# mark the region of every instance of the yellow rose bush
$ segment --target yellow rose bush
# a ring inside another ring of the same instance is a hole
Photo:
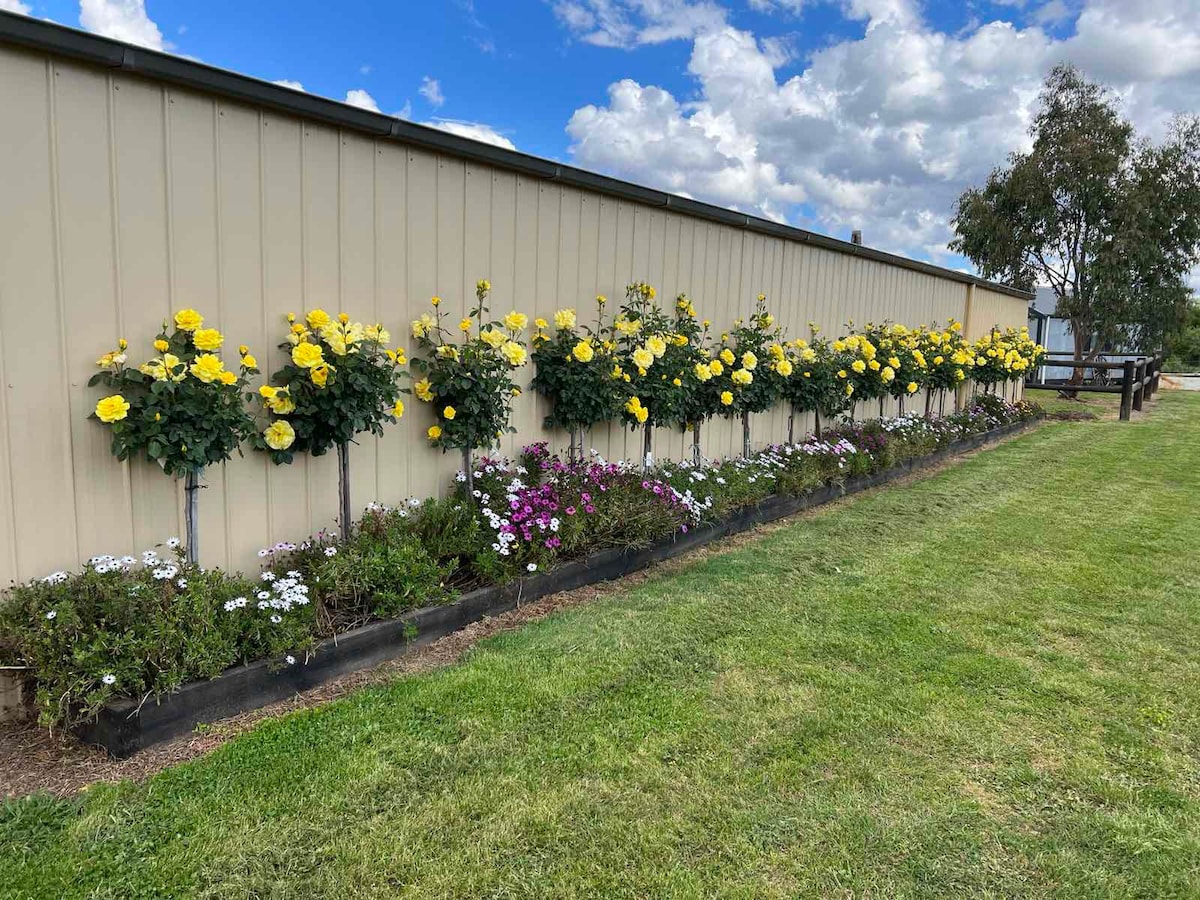
[[[96,361],[101,370],[91,377],[89,385],[103,385],[110,393],[98,400],[92,416],[111,430],[113,453],[120,461],[140,456],[159,465],[167,475],[188,479],[187,554],[194,560],[197,552],[195,497],[200,475],[208,465],[225,462],[254,432],[254,423],[241,399],[249,378],[257,373],[256,362],[246,349],[233,369],[227,368],[219,352],[225,338],[216,328],[203,328],[204,317],[193,309],[176,312],[172,328],[166,321],[152,346],[159,355],[138,366],[127,366],[127,343],[123,340]]]
[[[98,401],[92,416],[111,429],[113,454],[122,460],[141,455],[161,466],[165,473],[176,477],[196,472],[211,464],[226,461],[253,432],[253,421],[243,407],[240,395],[249,378],[257,373],[254,357],[241,353],[238,364],[229,370],[218,352],[224,337],[215,328],[202,329],[203,317],[193,309],[177,312],[172,330],[167,322],[153,344],[159,355],[136,367],[127,366],[127,343],[123,340],[96,361],[100,369],[89,381],[89,385],[103,385],[112,392]],[[197,334],[203,338],[202,345],[196,342]]]
[[[1027,325],[1017,329],[1012,328],[1002,331],[996,326],[973,344],[974,364],[971,374],[974,381],[991,390],[995,385],[1022,379],[1028,371],[1039,366],[1046,350],[1030,338]]]
[[[592,326],[580,325],[575,309],[560,309],[554,314],[552,324],[538,319],[538,329],[533,336],[531,360],[537,370],[530,386],[551,401],[551,409],[544,421],[547,428],[563,428],[570,433],[570,457],[575,458],[582,453],[583,433],[595,425],[608,421],[618,414],[622,406],[623,388],[621,373],[614,360],[615,343],[612,326],[604,323],[604,303],[597,297],[595,322]]]
[[[382,437],[385,426],[399,418],[403,411],[401,400],[406,351],[388,348],[391,336],[381,324],[364,325],[343,312],[334,318],[322,309],[313,309],[300,320],[293,313],[287,316],[289,331],[280,346],[289,359],[256,394],[247,394],[247,400],[260,402],[268,424],[252,438],[255,448],[268,454],[275,464],[290,464],[298,452],[319,456],[336,447],[339,454],[340,525],[345,536],[350,524],[348,446],[363,431]]]
[[[854,386],[849,373],[854,372],[855,354],[841,341],[831,341],[820,336],[816,323],[810,323],[810,339],[798,338],[787,343],[784,349],[791,373],[781,384],[781,398],[789,404],[793,417],[789,422],[789,442],[794,439],[794,414],[812,412],[814,416],[816,436],[820,437],[822,416],[828,421],[850,409],[854,399]],[[865,371],[865,363],[859,360],[860,365]]]
[[[781,331],[767,307],[765,295],[760,293],[756,298],[754,310],[748,320],[736,320],[731,331],[732,346],[722,349],[722,360],[729,370],[729,378],[733,385],[733,403],[723,408],[728,416],[741,415],[743,428],[743,455],[750,453],[750,414],[765,412],[781,399],[784,387],[794,368],[784,353]],[[780,362],[789,362],[786,367],[780,367]]]
[[[476,283],[476,302],[468,314],[475,327],[464,330],[460,324],[451,331],[443,326],[439,299],[430,303],[433,309],[412,322],[412,334],[424,355],[413,359],[411,365],[422,376],[411,388],[417,399],[431,405],[437,420],[427,433],[430,442],[444,449],[456,449],[462,451],[467,477],[471,476],[470,454],[476,449],[491,446],[502,434],[512,432],[510,421],[512,400],[521,393],[513,374],[529,361],[523,334],[528,325],[527,316],[514,310],[498,320],[491,317],[488,300],[491,289],[490,281],[483,279]],[[445,415],[448,408],[454,411],[452,416]]]

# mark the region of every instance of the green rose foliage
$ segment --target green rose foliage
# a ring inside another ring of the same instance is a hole
[[[620,412],[623,399],[623,381],[613,375],[612,329],[603,325],[603,301],[598,297],[595,328],[576,324],[574,310],[564,310],[557,313],[553,334],[547,335],[540,330],[534,337],[532,359],[537,371],[530,386],[552,402],[551,412],[545,417],[546,428],[560,427],[567,430],[586,429],[611,419]]]
[[[756,300],[755,309],[749,320],[737,320],[730,334],[732,341],[731,349],[735,358],[732,366],[727,366],[723,377],[733,384],[734,403],[721,408],[729,417],[744,412],[759,413],[768,409],[780,399],[786,379],[771,367],[771,345],[782,344],[780,329],[767,309],[765,295],[759,294]],[[739,384],[735,373],[739,370],[749,370],[753,379],[750,384]]]
[[[970,370],[973,353],[972,348],[962,335],[961,325],[950,319],[943,330],[936,323],[927,330],[921,330],[921,348],[927,362],[927,386],[934,390],[953,390],[963,381],[960,372],[965,376]]]
[[[176,328],[168,335],[166,322],[156,340],[167,344],[162,354],[137,368],[125,368],[124,345],[97,361],[106,368],[89,378],[89,386],[101,384],[130,404],[124,418],[111,422],[112,452],[120,461],[140,456],[161,466],[166,475],[179,476],[228,460],[244,441],[255,435],[254,422],[242,403],[242,393],[250,376],[257,374],[257,368],[240,363],[237,371],[226,370],[217,350],[198,349],[194,342],[195,329]],[[207,328],[204,333],[221,340],[219,333]],[[103,421],[95,412],[89,417]]]
[[[683,424],[686,411],[685,391],[681,390],[691,351],[677,342],[675,323],[656,302],[656,290],[649,284],[638,282],[626,287],[626,297],[614,325],[617,347],[616,357],[623,373],[630,377],[624,384],[623,422],[633,428],[648,424],[656,427]],[[644,411],[640,419],[634,397]],[[648,365],[638,364],[648,360]]]
[[[497,321],[490,317],[487,299],[490,288],[488,280],[480,280],[476,287],[477,303],[469,312],[474,334],[460,331],[461,336],[455,344],[443,326],[439,300],[434,306],[434,314],[426,313],[413,324],[413,334],[426,357],[413,359],[410,365],[424,376],[413,389],[419,399],[431,403],[437,418],[437,437],[431,435],[431,441],[444,449],[475,449],[491,446],[503,433],[516,433],[510,423],[512,400],[522,392],[514,380],[514,371],[527,362],[527,353],[520,336],[527,323],[527,317],[514,311]],[[447,408],[454,410],[453,418],[446,417]]]
[[[284,421],[294,430],[294,441],[282,447],[272,447],[267,440],[268,429],[253,436],[253,447],[268,453],[275,464],[289,464],[297,452],[321,456],[340,443],[348,443],[364,431],[382,437],[385,425],[394,422],[404,410],[396,404],[401,397],[404,359],[403,351],[391,351],[385,346],[391,335],[378,324],[364,327],[362,323],[332,319],[319,309],[308,315],[308,326],[296,325],[280,348],[288,353],[290,361],[271,376],[271,384],[256,394],[247,394],[247,400],[261,400],[272,424]]]
[[[832,419],[850,408],[854,399],[853,391],[847,390],[854,355],[844,350],[835,350],[830,340],[818,336],[818,330],[811,324],[812,336],[808,342],[797,342],[789,347],[788,356],[794,371],[784,382],[780,395],[796,412],[816,412],[826,419]]]
[[[877,348],[877,358],[882,366],[892,368],[894,375],[892,379],[883,383],[884,392],[893,398],[903,398],[917,392],[908,390],[909,384],[915,384],[918,391],[925,386],[928,376],[923,353],[920,349],[919,332],[912,331],[901,325],[885,323],[868,333],[870,338]]]
[[[680,294],[676,301],[675,333],[686,338],[687,344],[677,344],[668,351],[678,358],[677,364],[683,373],[681,377],[682,385],[677,424],[684,428],[699,426],[721,411],[720,396],[722,389],[721,380],[711,375],[702,376],[708,369],[711,359],[709,331],[709,322],[698,322],[692,301],[684,294]]]

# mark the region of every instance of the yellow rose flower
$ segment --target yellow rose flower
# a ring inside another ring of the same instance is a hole
[[[229,370],[226,370],[221,373],[219,380],[226,385],[231,385],[237,383],[237,375],[233,372]]]
[[[730,391],[723,391],[720,395],[720,401],[722,405],[727,406],[732,405],[734,397]]]
[[[594,351],[592,346],[587,340],[577,342],[573,349],[572,353],[576,360],[582,363],[590,362],[594,357]]]
[[[431,441],[435,441],[442,436],[442,428],[437,425],[432,425],[427,431],[427,436]]]
[[[201,328],[193,331],[193,342],[196,348],[207,351],[214,351],[219,349],[223,343],[224,337],[217,329],[209,328]]]
[[[697,363],[694,367],[694,372],[696,379],[702,382],[706,382],[712,378],[713,376],[709,366],[703,363]]]
[[[713,359],[708,365],[711,376],[719,376],[723,373],[724,369],[722,362],[718,359]]]
[[[196,357],[189,370],[193,376],[203,383],[210,383],[221,378],[224,371],[224,366],[220,359],[212,354],[202,354]]]
[[[391,415],[397,419],[402,418],[405,409],[403,401],[399,399],[397,399],[391,411]]]
[[[633,351],[632,356],[633,363],[641,369],[648,369],[653,363],[655,357],[651,350],[645,347],[639,347]]]
[[[436,296],[431,297],[431,305],[435,308],[439,306],[442,301],[441,300],[440,296],[434,295]]]
[[[732,372],[730,377],[734,383],[743,386],[747,386],[753,382],[753,375],[748,369],[742,368]]]
[[[242,358],[242,364],[247,368],[257,368],[257,359],[251,354],[245,354]]]
[[[660,335],[653,335],[646,340],[645,346],[653,355],[655,359],[660,358],[665,354],[667,347],[665,340]]]
[[[720,352],[719,356],[726,366],[727,365],[732,366],[735,361],[735,356],[730,348],[726,347]]]
[[[287,389],[279,389],[274,397],[266,401],[266,406],[273,412],[279,415],[286,415],[294,411],[296,406]]]
[[[446,406],[443,411],[443,415],[445,419],[449,420],[453,420],[456,415],[456,409],[452,406]]]
[[[412,385],[414,392],[418,399],[424,402],[431,402],[434,396],[431,390],[431,383],[426,377]]]
[[[742,365],[745,370],[753,370],[757,364],[757,358],[755,354],[747,350],[742,357]]]
[[[672,380],[672,384],[677,387],[681,386],[682,382],[680,378],[677,377]]]
[[[95,407],[95,414],[102,422],[110,424],[126,418],[130,405],[121,394],[117,394],[102,398]]]
[[[155,340],[153,345],[155,350],[160,353],[164,353],[169,347],[168,341],[160,339]]]
[[[558,310],[554,314],[554,322],[557,329],[568,330],[574,328],[577,320],[576,311],[572,308]],[[546,327],[544,324],[539,324],[540,329]]]
[[[310,369],[310,376],[312,383],[318,387],[322,388],[326,387],[331,368],[328,364],[322,363]]]
[[[792,363],[788,359],[783,359],[776,362],[775,369],[778,374],[784,377],[789,377],[793,371]]]
[[[524,365],[527,358],[526,349],[516,342],[508,341],[500,348],[501,352],[505,357],[511,366],[515,368]]]
[[[174,321],[177,328],[182,331],[192,332],[201,327],[204,321],[203,316],[193,309],[188,308],[178,311],[174,317]]]
[[[291,424],[281,419],[275,421],[263,431],[263,436],[266,443],[272,450],[286,450],[295,442],[295,432]]]
[[[497,329],[490,327],[480,332],[480,336],[482,340],[494,349],[498,349],[504,344],[507,339],[504,333]]]
[[[914,382],[909,382],[906,386],[907,393],[911,394],[915,393],[918,389],[918,385]]]
[[[885,366],[880,373],[883,382],[888,383],[894,380],[895,376],[895,372],[891,366]]]
[[[512,331],[519,331],[524,329],[528,323],[528,317],[524,314],[513,310],[504,316],[504,323],[507,328]]]
[[[862,359],[857,359],[852,362],[851,367],[855,372],[860,374],[864,372],[866,368],[866,364]]]
[[[471,330],[473,322],[471,318],[464,318],[460,320],[459,327],[460,331],[466,333]]]
[[[293,350],[291,355],[294,363],[301,368],[313,368],[323,363],[323,351],[319,345],[305,342],[297,345]]]
[[[307,314],[306,320],[310,329],[316,331],[332,323],[332,319],[328,313],[322,309],[317,308]]]

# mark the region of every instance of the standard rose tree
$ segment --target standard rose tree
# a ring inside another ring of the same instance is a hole
[[[387,348],[391,335],[379,324],[365,326],[342,313],[335,318],[320,309],[314,309],[300,322],[293,313],[288,315],[289,330],[286,341],[279,346],[289,354],[289,362],[271,376],[271,382],[247,397],[261,401],[270,423],[252,439],[256,448],[268,453],[275,464],[290,464],[298,451],[320,456],[336,446],[339,459],[339,525],[343,539],[348,538],[351,521],[348,446],[360,432],[383,435],[384,425],[400,418],[405,408],[400,398],[405,351]]]
[[[185,518],[188,561],[198,561],[197,496],[202,472],[209,464],[224,463],[255,430],[254,424],[241,399],[249,377],[258,373],[256,361],[245,346],[240,347],[237,369],[227,369],[220,352],[225,338],[217,329],[203,327],[204,318],[192,308],[177,311],[170,334],[166,321],[153,346],[158,355],[135,369],[127,367],[127,342],[123,340],[96,362],[102,370],[91,377],[89,385],[101,384],[115,392],[99,401],[92,416],[111,428],[113,453],[120,461],[141,455],[160,466],[166,475],[185,478],[186,492]]]
[[[622,371],[615,363],[613,355],[616,345],[612,335],[612,327],[604,324],[605,296],[596,297],[596,318],[593,327],[578,323],[574,308],[559,309],[553,316],[553,331],[548,334],[551,324],[543,319],[536,319],[537,332],[533,336],[532,359],[537,369],[531,386],[552,402],[551,410],[544,420],[548,428],[560,427],[568,431],[570,438],[568,457],[572,462],[582,458],[584,433],[596,425],[610,420],[620,412],[623,390]]]
[[[473,489],[472,450],[491,446],[504,434],[516,431],[509,424],[512,400],[522,392],[513,380],[513,373],[527,362],[528,354],[520,336],[528,324],[528,316],[513,309],[500,320],[491,320],[488,305],[490,282],[484,278],[476,283],[476,304],[457,325],[458,339],[442,324],[441,297],[431,298],[431,310],[412,322],[412,333],[425,356],[412,359],[412,367],[424,375],[411,388],[418,399],[431,405],[437,420],[426,432],[431,443],[444,449],[452,448],[461,451],[468,492]]]

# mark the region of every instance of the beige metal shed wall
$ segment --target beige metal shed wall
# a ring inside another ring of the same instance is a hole
[[[621,200],[174,88],[126,75],[0,46],[0,107],[6,119],[0,155],[0,362],[5,388],[0,405],[0,580],[30,578],[101,553],[135,552],[182,530],[181,488],[144,463],[118,464],[109,454],[106,429],[86,418],[99,394],[86,386],[97,356],[124,335],[134,363],[146,357],[160,322],[178,308],[194,306],[227,335],[228,345],[250,344],[268,374],[280,365],[285,312],[321,307],[384,323],[399,337],[436,292],[452,316],[467,309],[476,278],[491,278],[494,309],[548,316],[562,305],[587,310],[600,292],[617,302],[630,280],[651,281],[665,299],[685,290],[718,328],[749,312],[760,290],[791,334],[803,334],[810,319],[836,334],[846,322],[889,319],[913,324],[965,314],[968,286],[961,282]],[[336,506],[335,461],[329,456],[275,469],[257,454],[212,470],[201,503],[202,561],[253,569],[258,547],[332,525]],[[429,411],[416,403],[383,440],[367,439],[351,453],[354,504],[445,491],[458,461],[429,449],[423,438]],[[508,451],[543,437],[543,403],[529,393],[518,402]],[[590,444],[610,458],[637,457],[641,439],[614,426],[591,436]],[[722,420],[706,428],[703,445],[710,456],[738,451],[741,427]],[[1024,301],[1000,294],[979,303],[977,321],[1024,316]],[[787,413],[779,409],[754,421],[756,445],[786,437]],[[685,437],[664,432],[655,440],[658,455],[681,455]]]

